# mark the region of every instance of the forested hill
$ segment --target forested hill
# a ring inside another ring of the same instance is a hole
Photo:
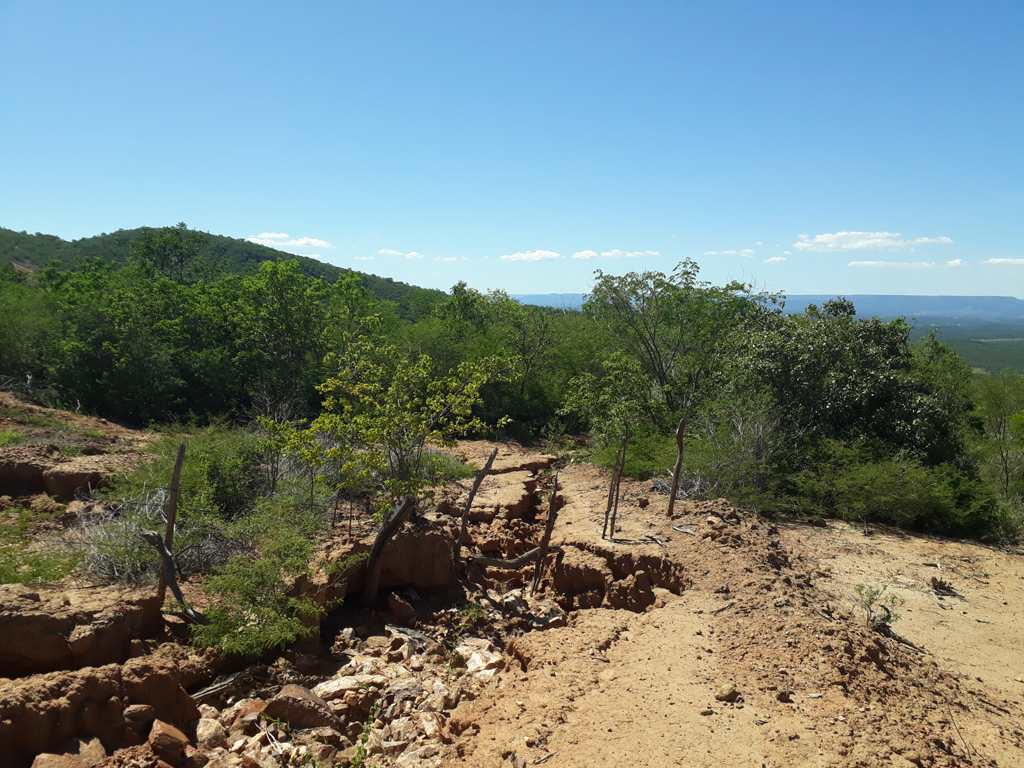
[[[333,283],[340,274],[352,271],[359,276],[363,285],[375,298],[397,303],[400,315],[408,315],[411,306],[418,304],[432,304],[446,295],[440,291],[420,288],[386,278],[338,267],[308,257],[291,254],[244,240],[209,233],[200,254],[232,274],[255,274],[261,262],[293,259],[299,262],[301,272],[308,277],[317,277]],[[39,271],[55,259],[70,267],[83,259],[101,257],[108,262],[125,263],[130,255],[129,242],[143,240],[147,228],[137,228],[70,241],[42,233],[29,234],[0,227],[0,266],[11,263],[32,271]]]

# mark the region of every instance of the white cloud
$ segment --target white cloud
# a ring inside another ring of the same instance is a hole
[[[442,262],[453,262],[458,261],[458,257],[436,257],[435,260]]]
[[[987,264],[1000,265],[1004,264],[1017,265],[1024,265],[1024,258],[991,258],[981,263]]]
[[[503,255],[499,258],[503,260],[527,262],[535,262],[555,260],[562,257],[559,253],[547,250],[537,250],[526,252],[519,252]]]
[[[389,256],[401,256],[408,259],[419,259],[424,257],[423,254],[415,251],[403,252],[392,249],[385,248],[377,250],[377,254]]]
[[[787,256],[792,255],[791,251],[785,250],[784,249],[783,254]]]
[[[946,262],[946,265],[949,266],[953,267],[957,266],[961,266],[963,262],[962,261],[961,259],[954,259],[956,260],[951,260]]]
[[[897,251],[912,250],[915,245],[936,244],[952,244],[953,240],[945,236],[935,237],[921,237],[913,239],[902,239],[901,233],[881,232],[840,231],[832,234],[823,234],[812,236],[805,234],[798,235],[798,241],[792,245],[796,250],[815,252],[839,252],[853,250],[882,250]]]
[[[246,238],[247,241],[266,246],[277,248],[311,247],[322,248],[334,248],[332,244],[322,239],[309,237],[289,238],[289,235],[282,233],[261,233],[260,235]]]
[[[751,249],[744,249],[740,250],[732,250],[712,251],[704,252],[704,256],[725,255],[739,255],[744,257],[751,258],[755,256],[756,252]]]
[[[601,257],[617,258],[621,257],[634,258],[641,256],[659,256],[660,253],[656,251],[637,251],[629,252],[618,249],[612,249],[614,250],[606,251],[601,253]]]
[[[934,262],[903,262],[881,261],[852,261],[848,263],[848,267],[882,267],[925,268],[932,268],[936,266]]]
[[[582,259],[586,260],[596,258],[598,257],[598,253],[592,250],[588,249],[574,253],[571,258],[578,259]]]
[[[784,262],[788,259],[782,256],[774,256],[762,261],[767,264],[773,263],[777,263]]]
[[[757,241],[755,244],[755,245],[760,246],[764,245],[762,241]]]
[[[354,260],[375,260],[375,256],[356,256],[355,255]]]

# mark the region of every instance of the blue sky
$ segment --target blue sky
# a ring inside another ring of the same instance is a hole
[[[587,291],[594,271],[671,270],[681,259],[694,258],[711,282],[739,279],[790,293],[1024,294],[1024,4],[1017,2],[497,2],[70,2],[0,0],[0,226],[76,238],[137,226],[188,225],[214,233],[256,239],[340,265],[444,290],[460,279],[481,290],[501,288],[516,294]]]

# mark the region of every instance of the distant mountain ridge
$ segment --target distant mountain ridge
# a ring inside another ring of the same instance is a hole
[[[853,302],[859,316],[866,317],[877,316],[884,319],[900,317],[924,319],[933,317],[1019,320],[1024,319],[1024,300],[1007,296],[942,296],[849,294],[844,297]],[[580,309],[587,294],[572,293],[568,294],[512,294],[511,297],[525,304],[572,309]],[[785,312],[790,313],[802,313],[809,304],[821,305],[828,300],[836,298],[838,294],[801,295],[794,294],[786,296]]]
[[[428,305],[443,298],[445,292],[413,286],[398,281],[328,264],[309,257],[292,254],[241,239],[203,233],[209,239],[201,254],[212,261],[223,265],[226,272],[238,274],[255,274],[261,262],[286,259],[298,261],[303,274],[333,282],[342,274],[353,272],[358,275],[363,285],[375,298],[397,303],[401,317],[409,314],[411,303]],[[55,259],[71,267],[79,260],[100,257],[109,262],[121,264],[127,262],[130,253],[129,242],[144,238],[146,227],[119,231],[71,241],[40,233],[30,234],[0,227],[0,266],[11,263],[34,272],[42,269]]]

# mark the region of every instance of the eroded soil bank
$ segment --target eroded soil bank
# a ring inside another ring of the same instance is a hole
[[[7,659],[0,686],[0,737],[11,765],[114,765],[230,768],[310,763],[344,765],[364,749],[372,766],[764,765],[881,766],[1020,765],[1024,650],[1016,627],[1024,579],[1020,554],[890,531],[865,532],[837,523],[821,528],[783,524],[716,502],[678,504],[675,520],[666,516],[667,500],[640,482],[624,482],[619,527],[610,541],[600,538],[608,477],[588,464],[571,464],[558,470],[558,512],[547,573],[537,596],[529,594],[534,569],[471,565],[463,575],[450,561],[470,481],[450,487],[389,546],[379,602],[358,607],[359,568],[298,586],[313,594],[350,595],[345,608],[324,624],[323,643],[297,646],[278,660],[246,667],[180,645],[181,625],[161,626],[144,594],[97,594],[92,602],[17,588],[4,598],[0,621],[21,622],[63,654],[57,668],[42,663],[30,645]],[[462,552],[510,560],[535,547],[544,528],[555,458],[505,443],[473,506]],[[891,638],[868,629],[855,587],[886,585],[904,601]],[[330,560],[368,549],[372,530],[348,527],[343,515],[320,551]],[[473,462],[482,466],[493,443],[460,445]],[[41,763],[40,751],[69,752],[65,763]]]

